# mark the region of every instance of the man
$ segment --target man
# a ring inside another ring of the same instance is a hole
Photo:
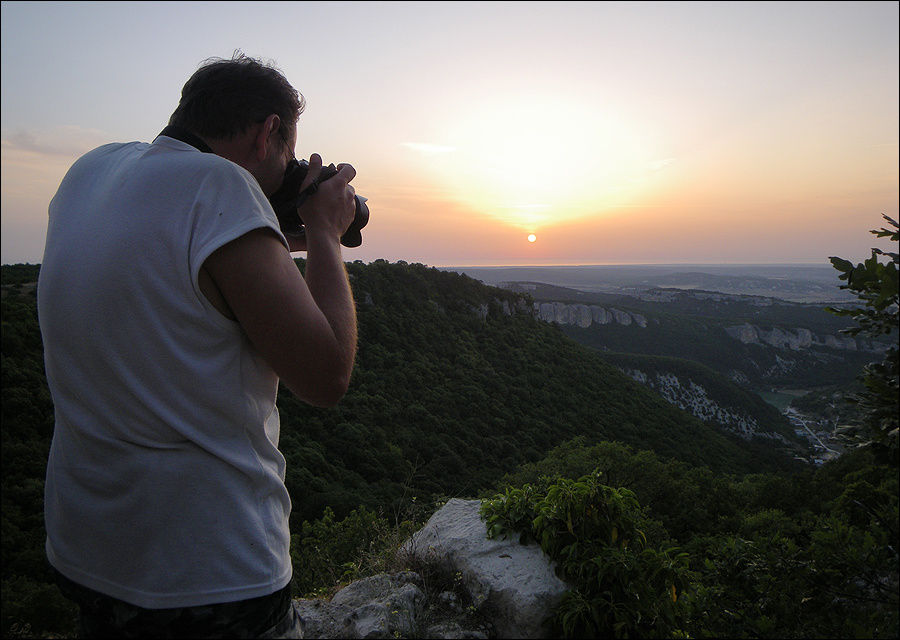
[[[56,409],[45,491],[46,549],[64,592],[81,606],[82,632],[95,637],[299,637],[299,622],[290,602],[289,497],[283,482],[285,460],[278,450],[279,420],[275,402],[279,379],[301,399],[317,406],[334,406],[348,388],[356,347],[356,315],[338,241],[354,217],[353,167],[344,165],[301,205],[306,237],[284,237],[267,197],[278,189],[293,153],[303,98],[276,69],[239,54],[232,59],[207,61],[187,82],[167,128],[151,143],[109,144],[88,153],[72,165],[50,205],[47,239],[38,288],[38,307],[48,381]],[[289,251],[307,250],[306,277],[301,277]],[[322,158],[313,154],[304,187],[319,176]]]

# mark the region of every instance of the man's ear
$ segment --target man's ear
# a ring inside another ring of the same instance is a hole
[[[276,114],[271,114],[266,119],[259,127],[256,131],[253,141],[254,146],[253,151],[258,162],[264,161],[269,153],[268,139],[273,133],[277,132],[280,126],[280,117]]]

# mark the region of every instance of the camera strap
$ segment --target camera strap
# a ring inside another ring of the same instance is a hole
[[[202,152],[207,153],[213,153],[213,151],[202,139],[188,131],[180,127],[169,125],[162,130],[159,135],[166,136],[180,141],[192,146]]]

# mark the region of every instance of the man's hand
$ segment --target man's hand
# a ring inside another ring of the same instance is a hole
[[[301,186],[301,192],[316,182],[317,186],[315,193],[308,197],[299,209],[300,216],[304,223],[307,236],[312,235],[340,239],[352,223],[355,215],[355,190],[349,184],[356,174],[355,168],[348,164],[337,165],[338,173],[322,182],[317,182],[322,170],[322,158],[317,154],[311,154],[307,174]],[[307,249],[308,241],[303,243]],[[291,249],[295,250],[293,243]]]

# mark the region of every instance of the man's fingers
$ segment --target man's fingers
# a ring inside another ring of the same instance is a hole
[[[343,178],[349,183],[354,178],[356,174],[356,170],[349,164],[345,163],[337,164],[338,175]]]
[[[299,190],[302,191],[312,184],[314,180],[318,179],[322,169],[323,164],[321,156],[319,154],[313,153],[310,157],[307,172]]]
[[[335,168],[337,172],[323,181],[319,180],[324,170],[322,157],[318,154],[310,154],[308,164],[307,173],[300,187],[301,192],[308,189],[315,183],[318,187],[300,207],[301,213],[307,232],[334,234],[340,237],[353,222],[356,210],[355,189],[348,184],[356,175],[356,171],[351,164],[343,163],[336,166],[329,165],[328,172]],[[292,245],[291,250],[300,250],[298,244],[296,249]]]

